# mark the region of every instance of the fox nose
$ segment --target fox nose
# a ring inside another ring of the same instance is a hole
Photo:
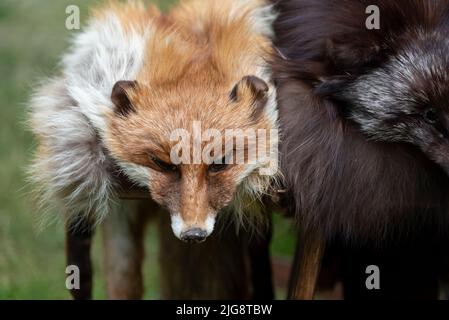
[[[181,240],[185,241],[186,242],[202,242],[206,239],[207,235],[207,231],[200,228],[193,228],[182,232],[180,235]]]

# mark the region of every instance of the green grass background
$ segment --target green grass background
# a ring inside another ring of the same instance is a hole
[[[33,140],[24,123],[26,118],[26,106],[33,86],[42,78],[56,73],[58,61],[70,38],[76,31],[70,31],[65,28],[66,6],[74,4],[79,6],[82,21],[88,17],[88,7],[102,1],[58,0],[0,0],[0,205],[0,299],[69,299],[70,297],[65,287],[65,265],[63,225],[53,224],[41,231],[39,227],[39,215],[34,204],[29,200],[25,169],[32,155],[34,145]],[[145,276],[145,299],[158,299],[158,273],[156,260],[157,248],[154,226],[147,233],[146,245],[147,257],[144,268]],[[275,225],[275,232],[272,250],[275,255],[290,255],[294,244],[290,223],[277,218]],[[93,258],[95,267],[94,298],[100,299],[105,298],[104,281],[101,270],[101,241],[98,234],[94,243]],[[153,1],[165,9],[171,6],[172,0]]]

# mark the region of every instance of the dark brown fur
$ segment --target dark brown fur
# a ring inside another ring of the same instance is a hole
[[[417,232],[424,222],[432,226],[431,230],[436,234],[447,227],[449,183],[447,177],[442,170],[415,147],[404,143],[389,143],[369,141],[352,121],[346,119],[344,106],[321,96],[316,92],[320,85],[338,85],[341,79],[350,80],[372,68],[380,66],[396,48],[391,47],[397,42],[389,42],[386,35],[400,35],[404,28],[417,23],[428,29],[440,23],[447,14],[449,6],[448,1],[379,1],[294,0],[276,2],[280,15],[275,25],[277,37],[277,46],[282,56],[273,64],[279,85],[279,104],[283,141],[281,148],[281,162],[289,192],[287,197],[291,202],[290,210],[298,216],[301,223],[309,227],[323,229],[328,237],[338,234],[351,238],[377,240],[409,234],[414,228]],[[365,29],[365,8],[373,3],[381,8],[381,31]]]
[[[159,239],[160,243],[159,258],[160,264],[162,297],[172,299],[250,299],[250,288],[246,284],[250,283],[249,274],[249,262],[245,253],[244,240],[235,234],[233,227],[226,231],[212,234],[208,240],[200,244],[190,244],[179,241],[173,234],[170,227],[170,218],[167,213],[159,216]]]
[[[332,265],[332,256],[337,259],[346,299],[378,298],[382,299],[437,298],[441,271],[447,267],[442,263],[447,255],[447,243],[449,207],[449,180],[438,159],[448,159],[448,155],[437,151],[431,157],[411,139],[407,142],[392,142],[397,136],[388,129],[394,125],[385,121],[385,129],[378,134],[376,141],[364,132],[361,121],[352,115],[355,99],[369,90],[376,93],[364,101],[367,107],[372,102],[380,113],[380,120],[391,118],[400,123],[402,115],[381,96],[392,92],[388,77],[365,82],[362,90],[354,94],[347,84],[358,83],[362,75],[375,75],[374,71],[384,70],[387,62],[405,49],[414,53],[423,51],[438,56],[433,67],[439,71],[426,78],[409,63],[411,77],[405,81],[412,83],[410,94],[401,96],[401,101],[406,111],[417,92],[423,92],[430,102],[425,108],[442,98],[447,102],[447,82],[441,80],[446,77],[447,47],[439,41],[416,42],[416,30],[422,30],[429,40],[448,35],[449,1],[405,0],[286,0],[275,2],[280,15],[275,25],[279,55],[273,65],[279,86],[278,96],[283,143],[281,147],[281,164],[288,189],[285,201],[303,228],[322,230],[329,240],[323,268]],[[365,268],[370,264],[378,265],[381,271],[381,290],[367,290]],[[369,30],[364,26],[368,15],[364,12],[368,5],[377,5],[380,10],[380,30]],[[442,104],[441,111],[447,121],[447,104]],[[431,139],[422,139],[423,145],[432,143]],[[422,125],[419,118],[416,122],[418,127]]]

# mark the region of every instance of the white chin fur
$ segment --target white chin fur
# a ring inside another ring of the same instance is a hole
[[[177,238],[181,239],[180,237],[181,233],[184,229],[184,222],[182,218],[179,214],[175,214],[177,215],[171,215],[171,226],[174,234]]]
[[[208,236],[213,232],[215,223],[215,216],[210,214],[209,214],[206,219],[205,221],[205,225],[207,233],[207,237]]]

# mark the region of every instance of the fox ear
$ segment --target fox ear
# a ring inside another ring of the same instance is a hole
[[[255,76],[245,76],[235,85],[230,94],[230,101],[237,102],[241,100],[246,90],[247,90],[251,93],[254,100],[254,105],[253,116],[256,117],[262,112],[266,104],[268,99],[268,95],[269,87],[265,81]]]
[[[135,110],[129,98],[129,93],[137,87],[137,81],[119,81],[115,83],[115,84],[112,90],[111,96],[111,100],[115,106],[115,113],[121,115],[126,116]]]

